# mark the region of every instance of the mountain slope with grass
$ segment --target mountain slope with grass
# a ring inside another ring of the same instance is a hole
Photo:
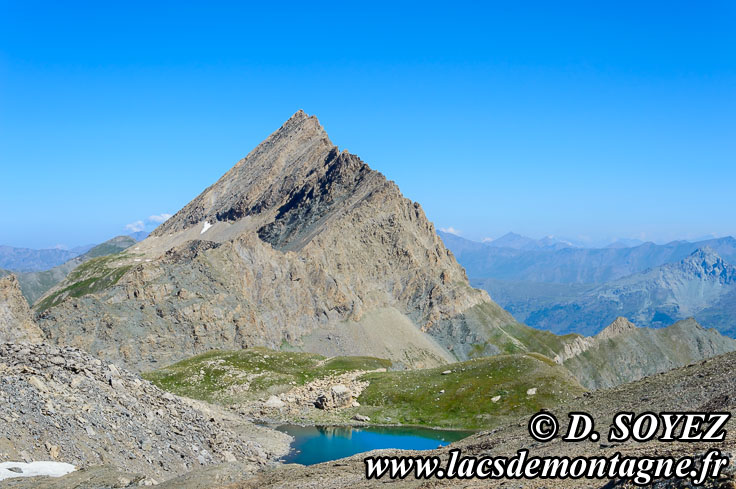
[[[110,255],[121,252],[137,242],[132,238],[127,236],[119,236],[103,243],[95,246],[83,254],[73,258],[63,264],[47,270],[32,272],[18,274],[18,278],[23,295],[30,304],[33,304],[48,291],[61,282],[76,268],[83,263],[93,258]]]
[[[400,424],[463,429],[489,428],[498,425],[504,420],[554,406],[584,392],[583,388],[567,370],[541,354],[506,354],[427,369],[409,370],[388,370],[392,362],[370,357],[324,357],[316,354],[280,352],[262,348],[252,348],[235,352],[210,352],[143,375],[160,388],[178,394],[221,404],[266,421],[318,424],[340,424],[370,421],[379,424]],[[331,409],[319,409],[315,404],[322,394],[329,398],[337,385],[344,387],[354,401]]]
[[[604,436],[616,413],[629,410],[638,414],[648,412],[730,412],[736,409],[736,378],[733,374],[736,363],[736,353],[730,353],[611,389],[599,390],[586,395],[576,397],[550,410],[560,422],[560,432],[565,433],[569,424],[568,412],[586,412],[592,416],[600,433]],[[544,443],[533,441],[528,432],[529,416],[520,416],[495,429],[481,432],[445,447],[427,452],[391,450],[372,452],[373,456],[438,456],[445,468],[452,449],[460,449],[464,457],[512,457],[520,450],[529,450],[529,457],[615,457],[670,457],[675,458],[699,456],[714,448],[714,442],[663,442],[655,438],[643,443],[632,440],[622,443],[612,443],[604,441],[571,443],[558,437]],[[286,465],[228,487],[234,489],[274,489],[286,487],[308,487],[318,481],[320,487],[335,489],[384,486],[384,481],[365,481],[365,454],[359,454],[339,461],[310,466]],[[570,478],[523,480],[506,478],[496,479],[470,479],[459,482],[457,478],[427,481],[409,477],[402,481],[392,481],[391,486],[406,488],[454,488],[458,487],[478,489],[520,487],[529,488],[588,489],[592,487],[623,488],[643,487],[662,489],[683,489],[693,487],[691,481],[684,479],[661,480],[641,487],[616,476],[611,479],[592,480],[584,478]],[[712,489],[732,487],[736,484],[736,473],[732,464],[722,472],[719,480],[711,479],[702,487]],[[736,449],[736,423],[732,418],[725,427],[726,433],[724,441],[715,444],[720,451],[732,454]]]

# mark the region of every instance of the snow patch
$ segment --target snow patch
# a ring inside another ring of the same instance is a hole
[[[203,227],[200,233],[200,234],[204,234],[208,229],[212,227],[212,223],[211,225],[208,221],[205,221],[203,225]]]
[[[30,463],[14,462],[4,462],[0,463],[0,481],[7,479],[18,477],[30,477],[39,476],[60,477],[76,470],[75,466],[67,463],[48,461],[35,461]]]

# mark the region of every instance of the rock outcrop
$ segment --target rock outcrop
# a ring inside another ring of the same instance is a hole
[[[284,453],[270,453],[256,440],[260,437],[287,437],[272,430],[253,426],[249,434],[232,431],[213,415],[194,408],[173,395],[164,392],[133,374],[76,349],[39,345],[0,344],[0,460],[28,462],[36,460],[52,460],[70,463],[78,468],[107,464],[158,482],[191,470],[225,462],[242,462],[245,474],[267,466]],[[267,434],[256,434],[263,429]]]
[[[646,376],[676,368],[711,357],[736,350],[736,340],[721,335],[713,329],[706,330],[693,319],[680,321],[666,328],[639,328],[623,317],[619,317],[615,321],[593,337],[578,337],[572,342],[567,344],[562,352],[555,357],[555,361],[567,367],[585,387],[591,389],[606,388],[640,379]]]
[[[219,180],[133,248],[94,269],[77,271],[38,302],[39,324],[55,342],[79,347],[136,369],[146,369],[215,348],[236,349],[256,345],[278,348],[284,345],[329,355],[368,355],[392,359],[397,366],[427,367],[478,354],[532,350],[552,355],[557,351],[535,336],[537,331],[521,326],[482,291],[471,288],[464,271],[443,244],[419,204],[404,198],[396,185],[351,154],[334,146],[317,119],[299,111]]]
[[[31,342],[33,343],[41,341],[43,335],[37,325],[33,322],[31,312],[26,301],[23,297],[16,276],[11,274],[4,277],[0,278],[0,343],[9,342]]]

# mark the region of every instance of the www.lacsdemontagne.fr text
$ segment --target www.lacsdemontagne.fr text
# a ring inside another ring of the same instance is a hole
[[[573,479],[628,479],[639,485],[647,484],[654,480],[671,478],[690,479],[696,484],[702,483],[706,478],[718,476],[729,460],[716,449],[711,450],[701,457],[684,457],[676,459],[672,457],[627,457],[617,453],[608,457],[530,457],[528,450],[520,450],[513,457],[463,457],[459,449],[449,450],[450,457],[445,465],[438,456],[398,457],[394,456],[370,457],[364,459],[367,479],[404,479],[408,477],[419,479]]]
[[[514,456],[462,456],[460,449],[452,449],[445,465],[438,456],[414,457],[381,456],[364,458],[366,479],[403,479],[410,477],[421,479],[625,479],[642,486],[658,479],[691,479],[697,486],[709,478],[717,478],[730,461],[717,449],[711,449],[701,456],[687,456],[679,458],[668,456],[646,457],[625,456],[618,452],[610,456],[581,456],[573,458],[562,456],[542,457],[530,456],[527,449],[518,450]],[[608,434],[608,441],[623,442],[630,440],[641,443],[656,439],[661,442],[723,442],[726,435],[725,425],[732,416],[727,412],[645,412],[638,415],[632,412],[620,412],[615,415]],[[595,422],[590,414],[582,412],[570,412],[567,432],[560,437],[563,442],[575,443],[600,440],[600,435],[595,429]],[[552,412],[540,411],[530,418],[528,426],[530,437],[543,444],[559,436],[560,424]]]

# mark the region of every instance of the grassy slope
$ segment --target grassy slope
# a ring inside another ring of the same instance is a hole
[[[541,408],[550,408],[562,401],[581,394],[584,390],[569,372],[542,355],[531,353],[525,354],[501,355],[468,361],[431,369],[371,374],[362,377],[371,384],[362,394],[359,399],[364,411],[377,423],[392,422],[453,428],[485,428],[498,425],[503,418],[520,416],[537,411]],[[526,395],[529,388],[538,388],[535,395]],[[501,399],[494,403],[491,399],[499,395]],[[452,374],[441,374],[451,368]]]
[[[82,255],[72,259],[63,264],[48,270],[21,274],[18,277],[23,294],[29,304],[33,304],[55,286],[65,280],[70,274],[74,270],[79,267],[84,263],[92,259],[115,254],[121,252],[136,243],[131,237],[119,236],[94,247]]]
[[[90,259],[71,271],[59,289],[54,291],[39,301],[34,307],[37,312],[41,312],[61,302],[68,297],[81,297],[88,294],[94,293],[115,285],[118,281],[131,267],[127,266],[116,267],[112,264],[119,259],[122,254],[117,254]]]
[[[531,353],[490,357],[429,369],[370,373],[361,377],[371,383],[358,399],[362,407],[346,409],[342,421],[346,422],[356,413],[370,416],[373,422],[381,424],[406,424],[469,429],[494,427],[509,417],[522,416],[544,407],[549,408],[573,396],[581,394],[584,390],[566,370],[542,355]],[[294,381],[298,385],[332,374],[353,370],[370,370],[390,366],[389,361],[366,357],[337,357],[327,360],[323,356],[306,353],[277,352],[264,348],[252,348],[236,352],[212,352],[197,356],[144,376],[160,387],[180,395],[225,404],[247,399],[257,399],[288,390]],[[528,395],[526,390],[537,387],[536,395]],[[494,396],[502,396],[497,403],[490,401]],[[450,369],[452,373],[445,376],[441,372]]]
[[[486,303],[477,305],[465,312],[466,320],[478,330],[486,332],[486,344],[474,344],[469,356],[474,357],[483,357],[493,353],[487,346],[493,345],[502,353],[508,354],[533,352],[540,353],[551,358],[563,350],[565,344],[573,340],[578,334],[557,335],[550,332],[536,329],[515,321],[507,312],[494,304]],[[488,324],[502,324],[495,327],[489,327]]]
[[[370,357],[334,357],[329,359],[318,354],[295,352],[280,352],[260,347],[255,347],[239,351],[214,351],[193,357],[152,373],[144,374],[144,378],[148,379],[163,389],[188,397],[225,404],[239,400],[249,400],[267,397],[272,394],[284,392],[294,385],[301,385],[316,379],[355,370],[372,370],[391,367],[391,361]],[[227,392],[230,387],[247,384],[247,390],[239,390],[237,399]]]

